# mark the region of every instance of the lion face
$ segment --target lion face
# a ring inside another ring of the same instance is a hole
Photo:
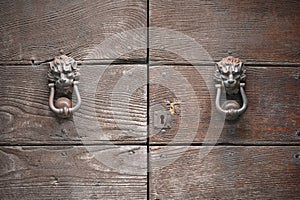
[[[49,82],[54,82],[57,89],[59,91],[57,92],[72,93],[72,86],[74,81],[79,80],[79,75],[80,77],[79,71],[78,73],[79,69],[75,60],[65,55],[62,55],[55,57],[54,61],[50,63],[50,68],[48,72],[48,76]]]
[[[215,79],[217,83],[222,83],[225,88],[225,89],[228,94],[237,94],[239,90],[240,84],[240,83],[244,81],[246,77],[245,72],[245,68],[243,64],[238,58],[234,58],[233,56],[229,56],[227,57],[222,59],[220,62],[216,63]]]

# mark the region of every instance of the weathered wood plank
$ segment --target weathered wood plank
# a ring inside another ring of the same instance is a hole
[[[32,1],[12,1],[6,0],[0,2],[0,16],[1,20],[0,25],[0,47],[1,51],[0,56],[0,61],[28,61],[35,60],[42,61],[52,59],[57,53],[60,48],[78,60],[83,59],[89,55],[90,50],[93,50],[95,46],[100,44],[115,34],[115,38],[110,44],[105,51],[98,52],[96,59],[111,60],[119,59],[130,60],[145,60],[146,56],[146,31],[134,35],[134,40],[127,38],[119,33],[134,29],[146,27],[146,1],[142,0],[129,0],[117,2],[108,0],[96,1],[98,0],[86,1],[75,0],[69,1],[61,1],[57,0],[51,1],[40,1],[36,0]],[[129,46],[122,41],[130,40],[132,46],[144,46],[145,50],[129,52],[121,57],[118,53]],[[110,47],[115,50],[110,52]]]
[[[145,142],[146,138],[147,112],[146,102],[147,98],[146,81],[146,65],[126,65],[92,66],[94,65],[81,66],[81,76],[79,88],[83,103],[79,111],[76,112],[71,119],[62,120],[56,117],[54,113],[48,107],[49,90],[46,77],[48,68],[45,64],[38,67],[22,66],[0,66],[0,78],[3,82],[0,86],[0,115],[1,125],[0,143],[18,144],[45,143],[85,143],[110,142],[124,143]]]
[[[152,169],[150,181],[151,199],[255,199],[299,199],[300,193],[299,189],[300,181],[300,161],[299,157],[300,151],[300,147],[287,146],[283,147],[278,146],[246,147],[239,146],[235,147],[213,147],[208,155],[202,159],[201,155],[212,147],[157,147],[153,146],[151,149],[151,163]]]
[[[139,146],[85,146],[81,147],[67,146],[55,146],[32,147],[28,146],[10,147],[2,147],[0,149],[0,193],[1,199],[117,199],[146,199],[147,190],[146,181],[147,168],[146,159],[146,148]]]
[[[213,79],[214,66],[207,67],[203,66],[152,66],[150,69],[150,123],[151,143],[200,143],[204,142],[211,143],[242,144],[264,144],[269,143],[288,144],[295,143],[299,144],[300,140],[299,134],[300,122],[300,90],[299,67],[247,67],[246,93],[248,100],[248,109],[238,120],[231,122],[225,122],[215,109],[215,91]],[[154,127],[154,114],[155,110],[167,110],[166,100],[173,101],[175,100],[179,102],[177,113],[172,116],[173,123],[171,129],[167,129],[160,131]],[[218,134],[219,129],[222,133]]]
[[[219,60],[223,57],[228,56],[228,52],[232,52],[233,55],[245,60],[266,61],[277,61],[300,62],[300,39],[299,35],[300,29],[300,2],[296,0],[284,0],[276,1],[268,0],[264,1],[254,0],[238,0],[232,1],[228,0],[222,1],[215,0],[201,1],[196,0],[188,1],[174,0],[150,1],[150,26],[170,29],[165,34],[154,29],[150,34],[151,53],[150,60],[176,63],[181,62],[188,63],[181,56],[186,52],[192,53],[198,48],[194,44],[195,41],[205,50],[206,50],[213,60]],[[199,54],[198,57],[192,57],[190,61],[197,62],[209,59],[203,54]],[[184,35],[176,34],[171,31],[177,31]],[[185,36],[193,38],[188,40]]]

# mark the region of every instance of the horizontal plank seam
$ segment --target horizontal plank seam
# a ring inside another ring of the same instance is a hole
[[[246,62],[245,60],[244,64],[245,66],[249,66],[268,67],[300,67],[300,63],[298,62],[293,62],[295,63],[289,62]],[[203,61],[205,62],[187,63],[171,63],[173,62],[167,63],[161,62],[155,63],[151,63],[148,65],[153,66],[214,66],[217,61],[211,62],[207,62]]]
[[[220,143],[216,144],[202,143],[191,143],[193,144],[183,143],[172,144],[162,143],[153,143],[149,145],[151,146],[203,146],[203,147],[207,146],[211,147],[212,146],[229,146],[227,147],[234,146],[299,146],[300,149],[300,140],[299,142],[291,143],[234,143],[236,144],[230,143]]]
[[[114,145],[119,146],[147,146],[146,142],[142,142],[136,143],[135,142],[129,143],[120,143],[113,142],[109,143],[89,143],[85,144],[77,143],[60,143],[62,144],[56,143],[38,143],[40,144],[34,143],[20,143],[16,144],[12,143],[4,143],[0,144],[0,147],[9,146],[15,147],[20,146],[33,146],[37,147],[50,146],[54,146],[52,147],[59,146],[79,146],[77,147],[84,146],[110,146]]]
[[[147,64],[147,57],[146,59],[140,60],[128,60],[126,61],[122,60],[110,61],[112,60],[107,61],[101,60],[93,60],[77,61],[79,66],[80,65],[107,65],[111,64],[118,65],[124,65],[133,64],[131,65]],[[218,60],[214,61],[207,61],[191,63],[169,62],[152,62],[152,64],[150,60],[149,66],[185,66],[189,65],[194,66],[213,66]],[[249,66],[272,67],[283,66],[296,67],[300,67],[300,63],[298,62],[258,62],[260,61],[254,62],[250,62],[244,61],[245,65],[245,66]],[[13,62],[15,61],[10,62],[0,61],[0,66],[33,66],[38,67],[36,66],[41,65],[52,61],[53,60],[49,60],[45,61],[39,61],[31,62],[33,61],[23,62]]]
[[[89,60],[83,61],[77,60],[78,65],[107,65],[111,64],[115,65],[134,64],[147,64],[147,63],[146,59],[135,59],[131,60]],[[3,61],[0,61],[0,66],[22,66],[36,66],[48,63],[54,60],[52,58],[51,60],[41,61],[11,61],[7,62]]]
[[[203,146],[203,147],[207,146],[211,147],[212,146],[229,146],[227,147],[234,146],[299,146],[300,149],[300,142],[296,142],[294,143],[244,143],[246,144],[240,143],[233,144],[231,143],[225,143],[211,144],[205,143],[207,144],[201,143],[191,143],[193,144],[183,143],[172,144],[164,143],[155,143],[149,144],[149,147],[150,146]],[[146,143],[96,143],[84,144],[72,143],[62,144],[56,143],[58,144],[44,143],[39,144],[31,143],[20,143],[16,144],[8,143],[2,143],[0,146],[1,147],[9,146],[13,147],[22,146],[31,146],[38,147],[51,146],[55,147],[56,146],[79,146],[77,147],[84,146],[110,146],[114,145],[119,146],[143,146],[147,147],[148,145],[148,144]]]

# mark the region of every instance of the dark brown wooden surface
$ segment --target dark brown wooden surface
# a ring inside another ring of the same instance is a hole
[[[295,143],[299,144],[300,140],[299,130],[300,126],[300,90],[299,67],[262,67],[250,66],[247,68],[246,93],[248,100],[248,110],[237,120],[232,122],[224,121],[215,109],[215,91],[213,79],[214,66],[151,66],[150,71],[150,131],[152,143],[199,143],[206,142],[210,143],[239,144],[288,144]],[[172,116],[173,124],[171,129],[165,129],[165,132],[159,132],[159,129],[154,129],[153,118],[155,110],[167,110],[166,100],[180,102],[176,114]],[[217,133],[218,128],[223,130],[220,136]],[[208,132],[209,125],[213,130],[209,135]],[[185,124],[183,121],[184,116],[187,119]],[[212,120],[217,121],[212,124]],[[181,112],[184,108],[185,113]]]
[[[194,42],[199,43],[209,54],[213,60],[219,60],[230,52],[235,56],[248,61],[275,61],[300,62],[300,56],[299,52],[300,48],[300,2],[296,0],[281,0],[277,1],[269,0],[264,1],[254,0],[236,0],[232,1],[228,0],[222,1],[215,0],[203,1],[194,0],[186,1],[176,0],[150,1],[150,26],[169,29],[168,34],[161,35],[156,31],[150,32],[151,54],[150,61],[174,62],[188,62],[180,57],[176,52],[171,53],[170,49],[174,48],[178,52],[192,52],[195,48]],[[194,62],[199,62],[208,58],[200,54],[196,57],[192,57]],[[177,31],[184,35],[181,36],[170,32]],[[185,35],[192,38],[183,42]]]
[[[8,147],[2,146],[0,150],[0,199],[146,199],[147,190],[146,179],[147,170],[146,157],[146,148],[139,146],[85,146],[81,147],[71,146],[44,146],[36,147],[28,146]]]
[[[285,147],[264,146],[258,147],[244,147],[240,146],[234,147],[214,147],[208,155],[202,159],[200,157],[209,147],[188,147],[188,150],[183,147],[165,147],[153,146],[151,149],[151,164],[152,168],[151,177],[151,199],[161,200],[166,199],[299,199],[300,195],[299,187],[300,185],[300,147],[285,146]]]
[[[133,46],[144,46],[146,49],[146,31],[130,35],[135,39],[122,37],[125,35],[116,35],[120,33],[134,29],[146,27],[146,1],[142,0],[129,0],[118,2],[106,0],[99,1],[95,0],[87,1],[74,0],[62,1],[57,0],[51,1],[40,1],[36,0],[32,1],[12,1],[6,0],[0,2],[0,42],[0,61],[6,61],[23,62],[32,60],[41,61],[52,59],[57,53],[60,48],[78,60],[88,57],[89,53],[95,46],[100,44],[112,36],[116,36],[114,40],[110,43],[111,47],[107,46],[106,51],[100,51],[94,59],[111,60],[119,59],[128,60],[145,60],[146,56],[146,50],[130,52],[120,58],[117,51],[128,47],[124,41],[129,39]],[[114,50],[110,52],[110,47]]]
[[[146,65],[125,65],[97,66],[91,65],[81,66],[81,76],[79,88],[83,103],[80,110],[74,114],[73,118],[64,120],[58,119],[48,107],[49,89],[47,83],[47,65],[39,66],[0,66],[0,78],[3,82],[0,86],[0,119],[1,123],[0,130],[0,143],[5,144],[40,144],[85,143],[109,142],[124,143],[138,143],[145,142],[146,138],[147,109],[146,104],[147,97],[146,82]],[[131,91],[126,87],[132,87],[132,85],[136,85],[136,90]]]
[[[300,2],[296,0],[281,1],[235,0],[183,1],[177,0],[149,1],[149,9],[145,0],[107,1],[78,1],[10,1],[0,1],[0,81],[0,178],[0,199],[147,199],[147,192],[154,200],[173,199],[300,199],[300,133],[300,45]],[[248,64],[246,90],[249,103],[248,110],[236,121],[224,123],[221,116],[214,109],[215,90],[212,78],[214,68],[211,61],[220,59],[230,53]],[[48,66],[38,62],[47,62],[55,56],[60,49],[81,63],[81,76],[79,88],[83,103],[81,109],[70,119],[58,119],[48,107],[49,90],[46,77]],[[156,110],[166,110],[168,100],[180,102],[172,119],[172,128],[161,132],[153,127],[153,115]],[[150,144],[147,142],[147,114],[150,116]],[[151,65],[149,75],[145,64],[127,65],[134,63],[145,63],[147,59]],[[149,37],[147,42],[147,11],[149,11]],[[150,80],[149,91],[147,95],[147,74]],[[186,66],[188,62],[197,63],[196,67]],[[147,97],[150,102],[150,113],[147,112]],[[149,41],[150,56],[145,52]],[[115,60],[115,65],[105,66]],[[152,171],[147,177],[147,167]],[[147,144],[151,147],[147,155]],[[209,126],[213,132],[208,134]],[[216,121],[210,126],[212,120]]]

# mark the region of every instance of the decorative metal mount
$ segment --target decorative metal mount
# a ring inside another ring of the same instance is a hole
[[[72,113],[73,113],[79,109],[81,104],[81,99],[78,88],[80,74],[79,73],[79,68],[76,62],[73,58],[67,56],[61,52],[60,53],[61,55],[55,57],[53,61],[50,63],[50,67],[48,73],[48,78],[50,91],[49,104],[50,109],[59,116],[63,118],[70,117]],[[72,108],[72,101],[71,99],[74,91],[77,99],[77,104]]]
[[[169,110],[171,115],[174,115],[176,113],[177,107],[178,106],[180,105],[180,102],[175,100],[174,98],[173,102],[171,101],[166,101],[167,107]]]
[[[233,120],[238,118],[242,114],[246,111],[248,103],[246,95],[244,89],[245,85],[246,73],[245,75],[246,70],[243,64],[239,59],[232,56],[227,56],[229,57],[224,58],[219,62],[216,63],[216,69],[214,77],[216,84],[217,91],[216,100],[216,109],[221,113],[225,114],[227,120]],[[236,96],[240,92],[242,98],[243,104],[241,107],[236,99],[226,100],[220,107],[221,94],[224,90],[227,96]]]

